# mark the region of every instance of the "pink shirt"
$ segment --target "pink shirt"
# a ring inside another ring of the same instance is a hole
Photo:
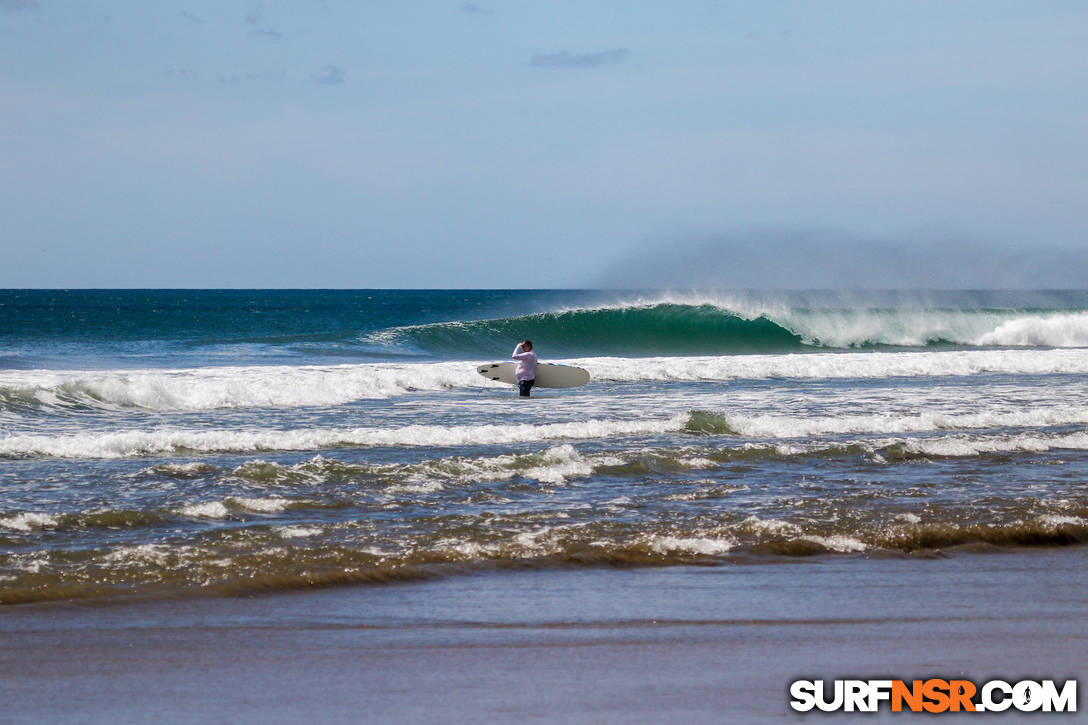
[[[521,350],[522,345],[518,344],[513,351],[512,358],[518,360],[515,377],[518,381],[535,379],[535,372],[537,364],[537,357],[534,351],[525,352]]]

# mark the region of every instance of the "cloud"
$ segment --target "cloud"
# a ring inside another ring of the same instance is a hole
[[[249,35],[253,37],[277,38],[284,38],[283,34],[274,28],[270,27],[265,24],[265,17],[263,11],[259,8],[254,8],[247,12],[244,17],[245,24],[251,26]]]
[[[346,74],[344,69],[334,64],[328,64],[314,71],[309,78],[310,82],[321,85],[337,85],[345,82]]]
[[[0,9],[10,12],[30,11],[38,9],[38,3],[34,0],[0,0]]]
[[[237,73],[221,73],[216,76],[216,80],[221,83],[230,84],[236,84],[252,82],[267,82],[280,83],[285,80],[285,75],[283,72],[269,71],[259,71],[261,72]]]
[[[617,64],[625,60],[632,54],[627,48],[619,48],[592,53],[573,54],[566,51],[552,54],[538,54],[533,56],[530,62],[533,66],[562,69],[572,69],[591,68]]]
[[[181,11],[180,15],[187,20],[195,24],[203,25],[203,20],[199,17],[192,13],[188,11]]]
[[[494,11],[475,2],[466,2],[461,7],[462,12],[469,14],[483,15],[484,14],[492,14]]]

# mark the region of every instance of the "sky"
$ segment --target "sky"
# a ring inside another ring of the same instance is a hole
[[[1088,3],[1002,0],[573,2],[224,1],[0,0],[0,287],[329,287],[350,288],[749,287],[1084,287],[1088,266]]]

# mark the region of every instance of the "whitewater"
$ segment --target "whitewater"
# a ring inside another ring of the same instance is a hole
[[[187,411],[243,408],[341,405],[355,401],[408,395],[416,392],[479,388],[485,384],[475,371],[475,365],[490,361],[482,359],[468,362],[347,364],[331,366],[230,366],[206,368],[83,371],[41,370],[0,372],[0,406],[10,409],[25,407],[60,408],[77,406],[168,411]],[[632,359],[611,357],[563,358],[552,361],[588,368],[598,382],[709,381],[754,380],[780,378],[813,379],[872,379],[876,378],[966,376],[985,374],[1088,374],[1088,349],[885,353],[815,353],[775,355],[654,357]]]
[[[814,557],[897,556],[1038,546],[1076,546],[1088,540],[1088,294],[1080,291],[831,293],[393,290],[327,291],[6,291],[0,301],[0,603],[258,591],[471,574],[484,568],[725,565],[742,557],[770,558],[803,570]],[[475,373],[476,364],[505,360],[515,341],[531,337],[542,359],[584,366],[593,380],[579,389],[535,391],[530,401]]]

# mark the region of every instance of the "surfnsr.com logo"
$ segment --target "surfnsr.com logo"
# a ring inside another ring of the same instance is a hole
[[[886,703],[892,712],[1000,712],[1012,709],[1022,712],[1077,712],[1077,680],[1067,680],[1060,686],[1052,680],[1008,682],[1001,680],[992,680],[979,685],[967,680],[949,680],[932,678],[925,680],[835,680],[831,682],[820,680],[797,680],[790,684],[791,708],[802,713],[817,710],[827,712],[877,712]]]

